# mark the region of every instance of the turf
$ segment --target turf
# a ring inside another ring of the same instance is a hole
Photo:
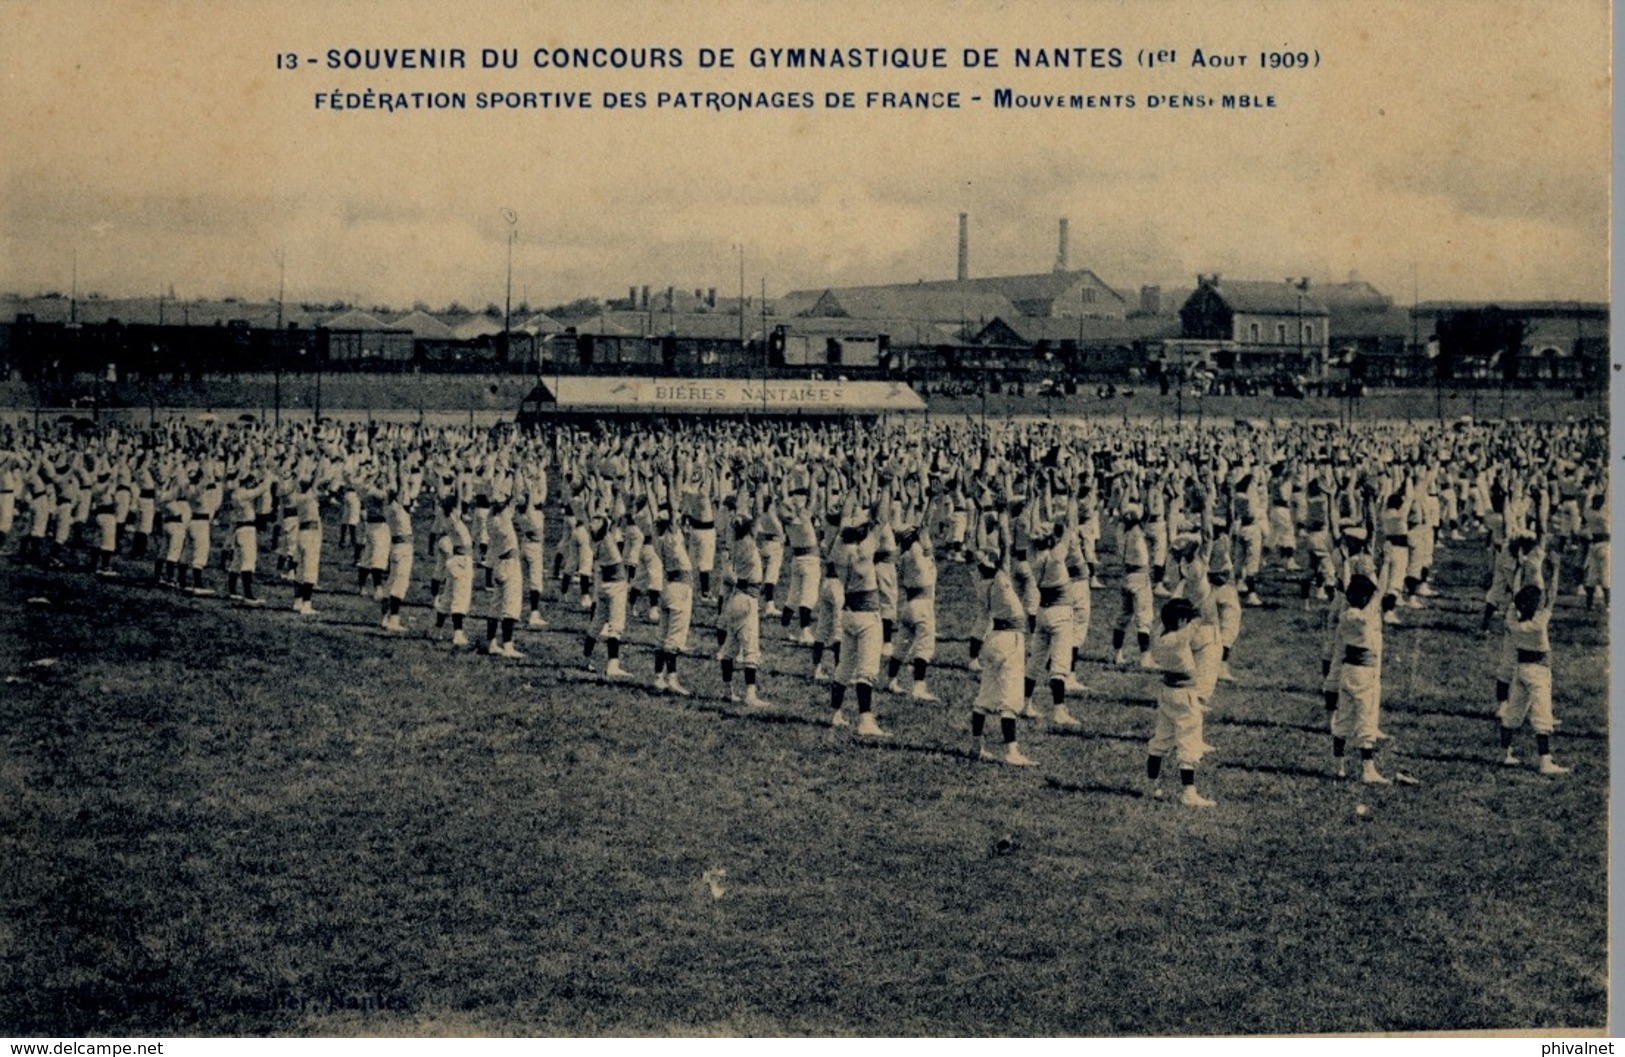
[[[581,614],[553,601],[551,630],[519,632],[526,660],[501,661],[427,637],[428,612],[409,606],[406,636],[378,631],[376,603],[336,588],[347,575],[331,554],[314,620],[286,612],[286,589],[265,587],[274,607],[255,610],[75,573],[0,566],[0,805],[0,1028],[9,1034],[1201,1034],[1496,1029],[1599,1025],[1606,1019],[1606,618],[1564,598],[1553,625],[1558,756],[1575,770],[1561,781],[1498,766],[1485,641],[1477,637],[1480,546],[1456,543],[1440,557],[1441,597],[1388,633],[1383,766],[1412,772],[1422,785],[1376,789],[1333,779],[1307,619],[1280,577],[1265,580],[1269,608],[1247,611],[1234,666],[1210,713],[1202,785],[1220,806],[1205,813],[1141,796],[1143,753],[1153,714],[1146,678],[1104,665],[1113,592],[1097,591],[1076,734],[1023,723],[1023,745],[1043,766],[1023,771],[971,760],[964,728],[975,676],[964,668],[969,570],[945,564],[943,663],[931,676],[943,706],[876,695],[893,741],[868,744],[828,730],[826,690],[809,680],[810,654],[765,632],[764,715],[728,703],[714,662],[685,658],[684,678],[700,695],[686,702],[649,692],[651,630],[637,624],[625,653],[639,683],[612,686],[577,670]]]

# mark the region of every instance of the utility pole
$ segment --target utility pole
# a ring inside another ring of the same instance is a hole
[[[279,271],[279,282],[277,304],[277,318],[276,331],[272,345],[272,352],[274,359],[274,424],[280,427],[281,390],[284,340],[285,249],[280,249],[277,255]]]
[[[767,331],[767,319],[765,289],[765,275],[761,280],[761,319],[762,323],[761,338],[762,390],[763,413],[765,418],[768,408],[767,386],[769,345]]]
[[[503,335],[502,342],[502,360],[505,365],[510,356],[511,329],[511,307],[513,249],[516,237],[517,213],[510,208],[505,208],[502,213],[509,227],[507,246],[507,263]]]

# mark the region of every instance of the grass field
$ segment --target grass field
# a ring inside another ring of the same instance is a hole
[[[972,761],[963,729],[974,676],[964,668],[969,570],[944,568],[942,707],[876,695],[893,741],[869,744],[826,729],[826,691],[808,679],[809,654],[767,634],[763,715],[727,703],[713,662],[685,659],[688,702],[578,674],[580,614],[554,603],[551,630],[519,632],[525,661],[499,661],[426,637],[427,611],[411,607],[406,636],[376,630],[376,604],[339,589],[350,577],[330,554],[314,620],[288,613],[279,585],[266,609],[0,564],[0,805],[0,1026],[7,1034],[1168,1034],[1398,1031],[1601,1025],[1605,1017],[1607,714],[1605,619],[1565,597],[1554,622],[1558,757],[1575,769],[1562,781],[1497,766],[1486,643],[1476,636],[1482,559],[1476,542],[1442,551],[1439,598],[1387,637],[1384,766],[1409,770],[1422,785],[1376,789],[1333,779],[1308,621],[1280,579],[1265,580],[1269,608],[1247,611],[1233,685],[1219,687],[1201,782],[1220,806],[1204,813],[1140,796],[1144,746],[1153,715],[1146,678],[1104,666],[1114,594],[1097,591],[1078,734],[1023,727],[1035,771]],[[625,663],[647,682],[650,632],[639,625]]]

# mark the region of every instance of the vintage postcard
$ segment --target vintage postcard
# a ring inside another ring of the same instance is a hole
[[[1609,1003],[1611,16],[1607,0],[950,2],[373,3],[0,1],[0,957],[0,1033],[20,1039],[211,1036],[1209,1036],[1601,1032]]]

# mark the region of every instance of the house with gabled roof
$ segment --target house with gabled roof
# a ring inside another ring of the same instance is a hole
[[[1320,378],[1324,373],[1328,355],[1330,311],[1314,296],[1308,279],[1294,282],[1227,281],[1217,274],[1198,277],[1198,285],[1180,309],[1181,339],[1173,349],[1184,363],[1197,359],[1216,369],[1265,374],[1285,373]]]

